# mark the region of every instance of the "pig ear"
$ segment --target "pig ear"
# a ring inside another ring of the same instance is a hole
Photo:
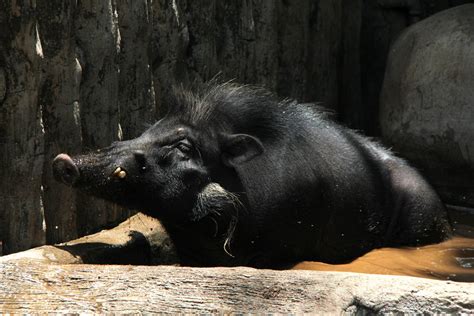
[[[222,158],[225,165],[232,167],[241,164],[250,160],[263,153],[264,148],[261,142],[256,138],[252,136],[245,134],[233,134],[224,136],[224,141]]]

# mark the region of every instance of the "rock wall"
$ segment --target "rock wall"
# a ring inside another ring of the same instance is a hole
[[[466,4],[437,14],[412,26],[403,33],[393,46],[390,53],[385,80],[381,96],[381,115],[380,119],[384,140],[393,146],[395,150],[418,166],[437,188],[446,203],[474,208],[474,126],[474,4]]]

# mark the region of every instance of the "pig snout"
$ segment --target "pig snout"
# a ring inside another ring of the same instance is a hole
[[[65,154],[60,154],[54,158],[52,165],[53,170],[53,174],[56,180],[60,181],[68,185],[72,185],[76,182],[80,175],[78,168],[69,155]]]

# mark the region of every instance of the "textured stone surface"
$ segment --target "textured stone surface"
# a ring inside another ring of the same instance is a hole
[[[472,180],[474,176],[474,130],[472,122],[474,121],[474,40],[474,4],[468,4],[444,11],[413,25],[403,33],[391,49],[381,97],[380,117],[384,141],[393,145],[394,150],[417,164],[423,173],[429,177],[447,203],[474,207],[474,185]]]

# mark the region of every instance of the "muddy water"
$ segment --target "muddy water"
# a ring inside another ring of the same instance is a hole
[[[465,237],[458,236],[443,243],[414,248],[383,248],[374,250],[348,264],[331,265],[319,262],[303,262],[296,265],[293,269],[315,270],[322,271],[334,271],[355,272],[377,274],[402,275],[467,282],[474,282],[474,239]]]
[[[374,250],[348,264],[335,265],[318,262],[303,262],[296,265],[293,269],[354,272],[377,274],[402,275],[466,282],[474,282],[474,210],[450,205],[448,207],[451,221],[456,237],[442,243],[420,247],[404,248],[383,248]]]

